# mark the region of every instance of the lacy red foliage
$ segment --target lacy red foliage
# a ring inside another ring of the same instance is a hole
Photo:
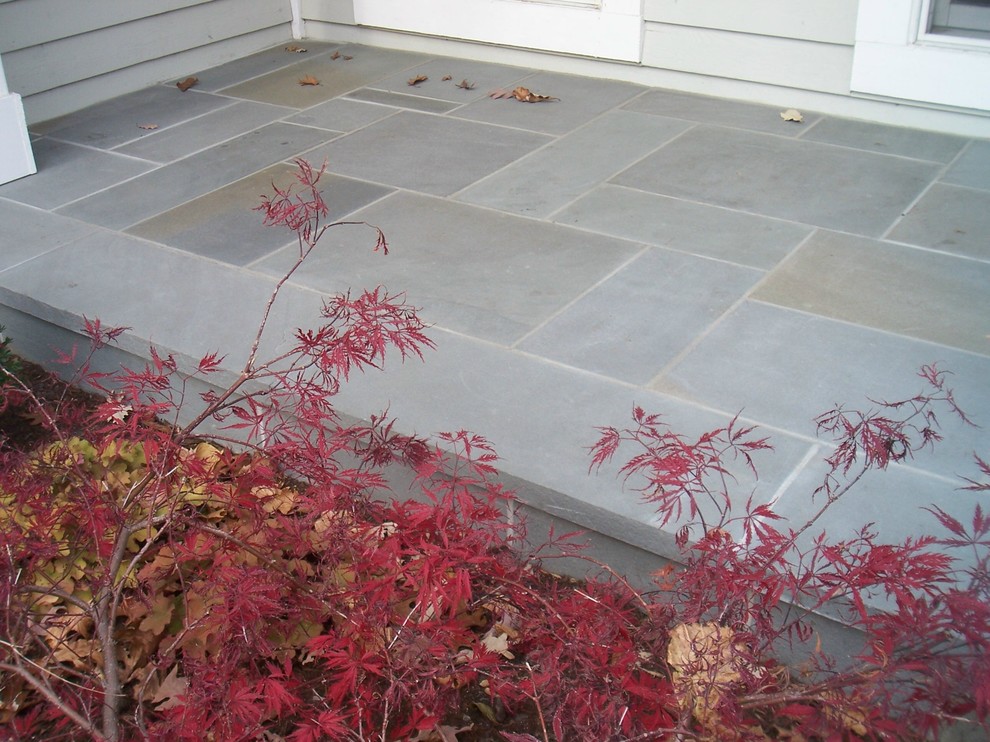
[[[526,554],[524,528],[506,517],[516,506],[497,478],[497,456],[485,438],[465,432],[441,434],[437,445],[399,432],[386,412],[352,425],[338,417],[332,399],[352,373],[384,368],[387,358],[419,359],[432,345],[414,307],[380,289],[328,298],[316,326],[297,330],[294,346],[274,359],[259,359],[260,340],[280,289],[330,227],[318,170],[300,161],[297,185],[264,200],[265,223],[289,227],[299,238],[299,258],[273,292],[245,364],[227,386],[202,392],[197,410],[188,409],[193,387],[218,378],[224,359],[215,352],[188,366],[153,349],[145,368],[93,373],[94,355],[126,331],[86,320],[89,354],[66,354],[81,380],[106,398],[95,406],[69,397],[42,399],[13,372],[4,377],[3,404],[27,411],[48,434],[39,450],[0,449],[0,665],[0,720],[5,738],[360,740],[481,740],[462,715],[465,697],[495,738],[509,740],[775,740],[920,739],[965,716],[984,724],[990,714],[990,519],[979,506],[965,523],[932,504],[933,523],[946,531],[886,544],[869,524],[841,541],[814,530],[818,519],[868,472],[910,458],[940,440],[937,411],[961,413],[940,369],[923,368],[926,389],[908,400],[876,403],[873,412],[834,410],[818,418],[820,431],[836,436],[813,518],[789,525],[768,505],[739,500],[732,490],[739,470],[754,473],[770,442],[737,419],[693,439],[672,431],[662,417],[635,408],[629,429],[605,428],[592,451],[593,468],[624,454],[618,473],[654,505],[663,524],[677,524],[683,562],[657,573],[655,590],[643,593],[601,564],[594,577],[569,581],[539,569],[551,555],[583,559],[569,534]],[[863,632],[863,646],[855,658],[837,658],[816,644],[815,616],[825,611]],[[970,492],[990,490],[990,465],[978,458],[979,478],[965,480]],[[780,651],[804,643],[804,664],[784,664]],[[401,494],[389,490],[396,470],[408,479]]]

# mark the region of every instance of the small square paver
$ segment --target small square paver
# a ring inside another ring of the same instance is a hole
[[[554,221],[618,237],[760,269],[771,269],[813,231],[809,227],[785,221],[692,202],[612,185],[603,185],[556,215]]]
[[[868,236],[879,236],[888,228],[938,174],[939,165],[853,150],[846,148],[733,129],[698,126],[612,179],[614,183],[661,194]]]
[[[603,375],[637,384],[645,384],[684,349],[715,320],[743,296],[764,275],[759,271],[657,248],[650,248],[527,337],[518,347],[523,350]]]
[[[27,297],[43,298],[40,317],[55,322],[72,322],[64,316],[97,318],[109,326],[127,326],[129,331],[119,344],[124,350],[145,355],[151,342],[165,353],[179,352],[185,360],[216,352],[225,357],[223,368],[236,371],[246,358],[275,283],[271,278],[186,253],[157,246],[132,236],[99,232],[94,233],[49,252],[32,262],[0,273],[0,293],[14,290]],[[319,317],[320,295],[288,288],[273,310],[263,344],[263,357],[294,342],[294,327],[310,327]]]
[[[803,139],[851,147],[879,153],[896,155],[917,159],[948,163],[960,152],[967,142],[966,138],[863,121],[832,118],[823,118],[801,135]]]
[[[229,106],[168,128],[157,130],[135,142],[116,148],[115,152],[160,163],[173,162],[277,120],[291,113],[292,109],[245,101],[238,101]]]
[[[982,260],[990,259],[990,191],[950,185],[936,184],[920,199],[889,233],[888,238]]]
[[[108,189],[64,207],[62,213],[109,228],[122,229],[224,186],[280,161],[289,159],[325,140],[328,135],[327,131],[281,123],[274,123],[205,150],[195,155],[164,166],[121,187]]]
[[[295,183],[296,168],[288,165],[276,165],[127,229],[128,233],[234,265],[246,265],[290,243],[296,244],[296,235],[285,228],[263,225],[263,214],[255,209],[260,204],[262,195],[274,195],[274,184],[283,189]],[[328,205],[329,216],[325,223],[337,220],[389,193],[390,189],[333,175],[324,175],[321,181],[321,192]]]
[[[941,408],[939,418],[946,441],[911,464],[948,477],[972,469],[972,451],[986,451],[990,445],[990,398],[986,393],[986,379],[990,378],[990,357],[798,311],[747,300],[720,321],[685,355],[651,384],[653,389],[728,413],[743,411],[745,418],[802,436],[816,437],[815,417],[841,404],[848,409],[875,409],[877,405],[868,400],[895,400],[912,398],[926,387],[916,372],[924,365],[935,363],[952,374],[948,382],[963,410],[983,427],[975,428],[959,420],[949,409]]]
[[[806,127],[821,118],[813,114],[805,114],[802,126],[785,120],[780,115],[780,108],[725,99],[666,90],[653,89],[646,92],[623,106],[628,110],[695,122],[764,132],[793,137],[800,135]]]
[[[985,510],[985,498],[981,493],[962,491],[958,488],[965,484],[959,477],[947,478],[935,477],[906,466],[893,465],[884,471],[870,471],[823,514],[799,539],[801,548],[810,548],[813,540],[823,533],[830,544],[847,539],[855,539],[860,528],[869,525],[877,534],[879,544],[895,544],[925,536],[934,536],[941,539],[953,537],[930,510],[934,504],[963,524],[971,524],[975,508],[979,506]],[[822,459],[829,452],[827,448],[793,481],[775,504],[774,511],[785,518],[777,528],[799,528],[816,514],[825,503],[824,496],[812,497],[813,491],[822,484],[827,469]],[[953,566],[961,571],[974,566],[974,550],[970,548],[947,548],[933,545],[931,550],[946,553],[958,562]],[[894,608],[880,595],[874,595],[870,601],[873,605]],[[971,467],[963,475],[972,477],[977,472]]]
[[[411,67],[427,58],[423,55],[411,52],[348,45],[339,48],[332,54],[322,54],[310,57],[304,54],[298,55],[296,63],[275,71],[223,89],[225,95],[300,109],[308,108],[358,88],[366,86],[392,73]],[[319,84],[299,84],[303,78],[314,78]]]
[[[95,228],[89,225],[28,206],[0,199],[0,222],[3,226],[0,230],[0,271],[5,270],[92,233]]]
[[[308,40],[303,41],[288,41],[268,49],[195,73],[198,80],[197,89],[205,91],[216,91],[273,72],[277,70],[339,50],[342,45]],[[289,50],[293,48],[306,50],[303,52]]]
[[[46,138],[33,141],[32,146],[38,171],[34,174],[0,186],[0,196],[42,208],[53,209],[128,180],[154,168],[153,164],[128,157]]]
[[[347,100],[362,101],[392,108],[398,108],[429,113],[443,114],[455,109],[457,104],[447,101],[428,97],[369,88],[361,88],[347,94]]]
[[[619,110],[610,112],[478,183],[457,195],[460,200],[531,216],[544,217],[570,203],[614,174],[652,151],[684,130],[687,125],[679,121]]]
[[[394,114],[398,109],[344,98],[336,98],[296,113],[287,119],[288,122],[340,132],[350,132],[361,128]]]
[[[307,154],[313,162],[328,161],[333,172],[347,176],[437,195],[448,195],[507,165],[547,142],[548,138],[539,134],[444,117],[405,111],[329,143]]]
[[[533,74],[533,70],[523,68],[462,59],[440,57],[384,78],[374,83],[373,87],[383,91],[412,94],[448,101],[459,105],[487,96],[490,91],[496,88],[514,87],[523,78]],[[409,82],[419,77],[426,77],[427,79],[410,86]]]
[[[972,187],[986,190],[990,190],[990,141],[980,140],[971,143],[967,149],[952,166],[944,176],[942,180],[947,183]]]
[[[915,248],[837,233],[819,231],[788,260],[771,273],[754,294],[756,299],[983,354],[990,355],[990,264]]]
[[[508,81],[507,86],[521,85],[536,94],[550,96],[558,99],[546,102],[525,103],[511,98],[496,99],[484,97],[459,109],[450,115],[468,119],[557,135],[566,133],[639,94],[644,88],[630,83],[546,72],[539,72],[517,81]]]
[[[107,149],[150,135],[156,131],[231,105],[231,99],[191,89],[185,92],[179,90],[173,85],[158,85],[103,102],[50,121],[33,128],[56,139]]]

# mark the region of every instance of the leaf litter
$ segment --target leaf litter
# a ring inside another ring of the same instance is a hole
[[[561,99],[551,96],[538,94],[533,92],[524,86],[519,86],[511,90],[499,88],[493,90],[489,93],[489,97],[496,99],[514,99],[521,102],[532,103],[558,101]]]

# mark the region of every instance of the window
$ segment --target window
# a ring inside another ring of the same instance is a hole
[[[990,0],[933,0],[929,14],[927,31],[932,34],[939,34],[964,38],[977,38],[990,39]]]

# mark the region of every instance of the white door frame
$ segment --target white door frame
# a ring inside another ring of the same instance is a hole
[[[354,0],[355,23],[362,25],[532,49],[568,53],[605,59],[640,62],[642,47],[642,0]]]
[[[3,68],[2,59],[0,57],[0,185],[36,172],[36,167],[30,143],[21,97],[17,94],[9,92]]]
[[[859,5],[851,85],[851,91],[890,98],[924,102],[950,107],[990,111],[990,41],[929,34],[925,30],[930,0],[860,0]]]

